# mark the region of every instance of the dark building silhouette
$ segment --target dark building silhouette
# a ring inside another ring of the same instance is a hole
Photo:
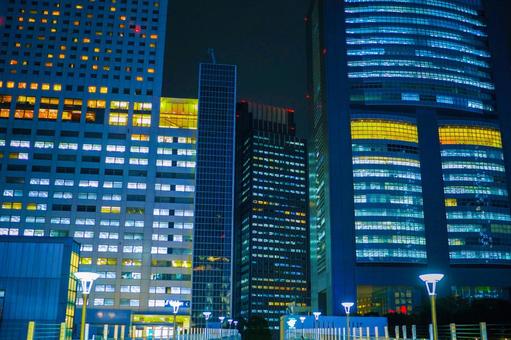
[[[271,329],[275,331],[279,329],[280,316],[286,314],[291,306],[304,310],[309,304],[309,269],[308,184],[307,157],[305,140],[295,136],[294,110],[249,102],[242,102],[237,104],[236,151],[236,222],[235,229],[236,267],[235,275],[236,293],[236,315],[248,320],[254,317],[261,317],[267,320]]]

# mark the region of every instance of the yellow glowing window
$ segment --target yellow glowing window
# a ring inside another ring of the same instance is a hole
[[[62,113],[62,119],[63,121],[67,121],[80,122],[81,118],[81,111],[77,110],[64,110]]]
[[[43,83],[41,87],[43,91],[44,90],[45,91],[50,90],[50,84],[44,83]]]
[[[149,114],[133,114],[133,126],[148,127],[152,126],[151,125],[151,115]]]
[[[82,61],[86,61],[90,58],[86,55],[82,55],[81,58]]]
[[[17,103],[19,104],[28,105],[35,105],[35,97],[31,96],[19,96],[17,99]]]
[[[456,207],[457,205],[457,199],[452,198],[449,198],[445,199],[445,206],[448,207]]]
[[[7,88],[14,88],[15,83],[12,81],[8,81],[7,84]]]
[[[443,145],[455,145],[459,144],[464,145],[477,145],[498,148],[502,148],[501,132],[496,128],[476,126],[441,126],[439,129],[439,133],[440,143]]]
[[[27,110],[18,109],[14,111],[16,112],[15,113],[14,117],[17,119],[33,119],[34,113],[34,111],[32,110]]]
[[[53,89],[55,91],[61,91],[62,87],[61,84],[54,84]]]
[[[100,93],[104,94],[108,93],[108,87],[100,87]]]
[[[134,105],[134,110],[145,111],[150,111],[152,108],[152,103],[142,102],[135,102]]]
[[[125,21],[126,20],[126,16],[122,15],[121,17],[120,15],[120,20]]]
[[[89,86],[88,88],[88,92],[91,93],[96,93],[96,86]]]
[[[153,39],[157,39],[158,37],[158,35],[157,34],[154,34],[150,35],[150,38]]]
[[[0,80],[0,88],[4,87],[3,86],[3,81]]]
[[[60,12],[58,11],[54,11],[53,10],[52,15],[57,16],[61,15],[60,14]]]
[[[65,54],[59,54],[59,59],[65,59]]]
[[[26,207],[26,210],[37,210],[37,204],[35,203],[28,203]]]
[[[142,141],[148,141],[150,140],[150,136],[145,134],[135,134],[131,135],[131,140]]]
[[[41,102],[42,104],[57,105],[59,104],[59,98],[49,97],[41,97]]]
[[[0,118],[9,118],[10,111],[8,110],[10,109],[6,109],[2,108],[1,110],[0,108]]]
[[[95,70],[97,70],[98,69],[98,65],[92,65],[92,69]]]
[[[38,117],[39,119],[46,120],[55,120],[57,119],[58,111],[57,109],[53,109],[41,108],[39,110]]]
[[[35,90],[39,89],[38,88],[38,84],[36,83],[31,83],[30,85],[30,89]]]
[[[361,139],[391,140],[418,143],[418,135],[417,126],[408,122],[376,119],[355,119],[351,121],[351,135],[353,140]]]
[[[83,43],[90,43],[90,39],[88,38],[83,38]]]
[[[0,104],[4,104],[11,103],[12,101],[12,96],[8,95],[0,95]]]
[[[125,101],[111,101],[110,106],[111,109],[117,109],[124,110],[128,110],[129,106],[129,102]]]
[[[160,108],[159,127],[164,128],[181,128],[196,129],[197,127],[198,99],[183,99],[165,98],[161,98],[160,103]]]
[[[139,76],[137,76],[136,79],[138,81],[143,81],[143,77]]]
[[[88,123],[92,123],[96,121],[96,113],[94,112],[86,112],[86,122]]]
[[[22,210],[22,203],[20,202],[3,202],[2,205],[2,209]]]
[[[64,101],[64,105],[82,106],[82,101],[81,99],[65,98]]]
[[[80,264],[85,265],[91,265],[92,263],[92,258],[88,257],[81,257],[80,260]]]
[[[92,108],[105,108],[106,106],[106,101],[104,100],[88,100],[87,103],[87,107]]]
[[[128,114],[126,113],[122,113],[110,112],[109,117],[109,125],[120,126],[127,126],[128,118]]]
[[[153,73],[155,72],[154,68],[149,68],[147,71],[147,72],[152,74]]]

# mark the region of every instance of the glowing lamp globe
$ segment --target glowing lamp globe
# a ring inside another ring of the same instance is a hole
[[[82,291],[83,294],[89,294],[92,288],[93,283],[100,275],[96,273],[90,272],[77,272],[73,274],[80,282],[81,283]]]

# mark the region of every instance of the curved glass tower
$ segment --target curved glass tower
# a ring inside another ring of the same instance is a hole
[[[409,313],[420,303],[420,289],[417,274],[429,270],[438,270],[447,274],[442,294],[476,291],[469,287],[484,286],[495,296],[509,290],[511,280],[504,280],[497,266],[511,266],[511,220],[503,145],[496,104],[492,65],[484,7],[479,0],[347,0],[341,1],[315,0],[307,20],[309,41],[311,117],[310,154],[311,187],[312,303],[324,313],[340,313],[340,301],[355,300],[360,313],[373,312],[384,314],[390,311]]]

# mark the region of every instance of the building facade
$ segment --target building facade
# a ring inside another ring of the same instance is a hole
[[[193,238],[196,141],[198,101],[194,99],[161,98],[167,6],[167,1],[50,1],[40,2],[9,1],[6,6],[1,28],[0,43],[5,51],[0,58],[0,126],[1,186],[0,235],[71,236],[81,244],[80,269],[100,273],[89,301],[93,309],[133,310],[133,320],[161,320],[158,316],[172,314],[165,301],[171,299],[180,300],[184,303],[177,320],[181,326],[190,322],[192,243]]]
[[[197,178],[195,196],[195,216],[193,258],[192,318],[195,324],[205,324],[203,312],[212,312],[212,321],[218,322],[218,317],[223,316],[227,318],[231,316],[232,294],[232,243],[234,192],[234,160],[235,116],[237,69],[234,65],[217,64],[213,63],[200,63],[199,76],[199,99],[197,161]]]
[[[0,275],[0,289],[2,293],[2,317],[0,321],[0,339],[17,339],[26,337],[28,324],[29,321],[53,325],[57,331],[61,323],[65,323],[67,328],[67,335],[71,337],[73,330],[73,322],[75,315],[75,301],[77,293],[77,281],[72,274],[77,271],[79,262],[79,245],[71,238],[57,238],[43,237],[39,238],[25,237],[0,236],[0,264],[2,268]],[[34,335],[44,336],[43,331]],[[47,327],[47,335],[51,332]]]
[[[236,291],[236,316],[248,320],[253,317],[265,318],[274,332],[280,328],[280,317],[292,311],[305,310],[310,303],[308,203],[308,183],[307,156],[305,140],[295,135],[294,110],[249,102],[242,102],[237,104],[236,163],[236,220],[235,229],[236,267],[235,281]]]
[[[487,24],[483,4],[476,0],[408,1],[346,0],[338,2],[318,0],[313,2],[307,21],[309,40],[311,114],[311,223],[312,289],[313,306],[327,313],[341,314],[341,301],[353,300],[361,313],[411,312],[420,301],[422,289],[416,275],[429,271],[440,271],[447,275],[439,287],[441,294],[465,295],[469,292],[484,292],[487,296],[508,298],[511,280],[502,274],[511,263],[511,223],[505,150],[509,141],[502,135],[495,89],[492,66],[494,50],[489,49]]]

